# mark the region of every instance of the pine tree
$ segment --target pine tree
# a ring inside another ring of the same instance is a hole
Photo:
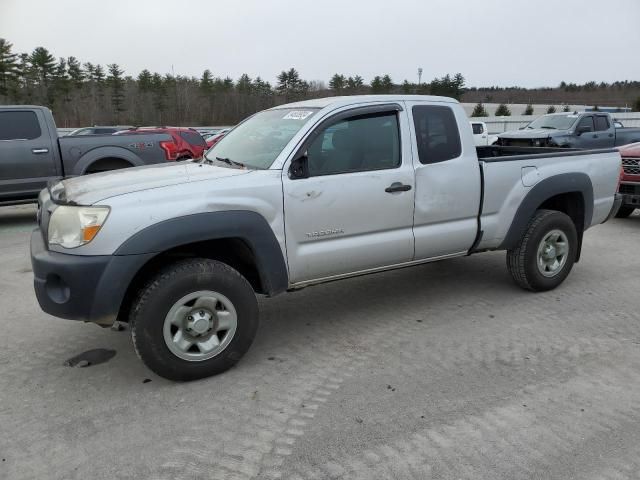
[[[251,79],[248,74],[242,74],[234,86],[239,93],[248,94],[252,93],[253,84]]]
[[[253,85],[253,90],[256,95],[263,96],[269,96],[273,93],[272,88],[270,83],[263,81],[259,76],[254,79]]]
[[[474,109],[471,115],[471,117],[485,117],[489,116],[484,106],[480,101],[479,103],[475,105]]]
[[[18,67],[17,54],[12,53],[12,47],[14,46],[3,38],[0,38],[0,96],[8,96],[11,86],[17,82]]]
[[[67,58],[67,69],[70,80],[74,88],[77,90],[81,89],[85,79],[85,75],[82,69],[80,62],[73,56]]]
[[[158,73],[153,73],[151,80],[151,90],[153,93],[153,103],[154,107],[158,113],[159,124],[163,124],[163,114],[166,108],[166,90],[165,85],[162,78]]]
[[[362,89],[364,85],[364,81],[362,77],[358,75],[354,77],[349,77],[346,81],[346,89],[348,93],[358,93]]]
[[[114,110],[116,123],[120,121],[120,113],[124,111],[123,105],[124,101],[124,80],[122,76],[125,72],[116,64],[115,63],[107,65],[109,74],[106,79],[107,84],[111,90],[111,104]]]
[[[534,111],[533,106],[530,104],[529,103],[526,107],[525,112],[524,110],[523,115],[528,116],[529,116],[533,115]]]
[[[339,94],[345,89],[346,85],[346,79],[344,75],[336,73],[332,77],[329,82],[329,88]]]
[[[37,47],[33,52],[29,58],[29,61],[36,76],[38,82],[42,85],[47,86],[53,76],[56,66],[55,58],[49,52],[45,47]]]
[[[140,73],[137,78],[138,88],[143,94],[152,90],[152,75],[150,71],[144,68]]]
[[[497,116],[511,116],[511,112],[508,107],[504,104],[500,104],[496,110],[494,115]]]
[[[290,70],[281,72],[278,76],[278,84],[276,88],[277,92],[287,98],[291,96],[295,96],[306,93],[309,88],[309,84],[306,82],[300,79],[299,74],[293,67]]]
[[[382,92],[382,88],[383,90],[382,83],[382,78],[379,76],[375,76],[371,82],[371,92],[375,94],[383,93]]]
[[[386,74],[382,77],[381,81],[382,93],[386,94],[391,93],[392,89],[393,89],[394,85],[391,78],[388,74]]]
[[[552,106],[549,106],[547,110],[547,114],[557,113],[556,112],[557,110],[555,106],[551,105]]]

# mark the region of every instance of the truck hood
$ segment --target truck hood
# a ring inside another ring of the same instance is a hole
[[[82,205],[91,205],[110,197],[131,193],[139,191],[198,181],[219,179],[247,173],[251,170],[232,168],[220,167],[205,163],[193,162],[182,162],[178,163],[166,163],[130,168],[67,179],[50,188],[53,199],[59,203]]]
[[[568,134],[568,130],[544,129],[523,129],[525,130],[520,130],[505,132],[498,135],[500,138],[513,139],[528,139],[547,138],[551,136],[559,136]]]

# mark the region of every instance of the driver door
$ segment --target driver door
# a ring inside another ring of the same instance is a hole
[[[407,114],[400,106],[391,105],[351,109],[323,122],[310,134],[295,158],[306,154],[309,175],[305,178],[293,177],[288,163],[283,170],[285,230],[290,279],[293,284],[348,275],[411,261],[414,253],[413,224],[414,190],[414,173],[412,165]]]

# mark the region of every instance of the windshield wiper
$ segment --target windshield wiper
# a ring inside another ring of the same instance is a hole
[[[223,162],[233,166],[238,166],[246,169],[246,165],[240,162],[234,161],[229,158],[221,157],[217,157],[216,155],[215,159],[221,162]]]
[[[215,157],[215,160],[220,162],[225,163],[231,166],[234,166],[242,168],[246,168],[248,167],[244,164],[240,162],[234,161],[228,158],[220,157]],[[205,161],[211,164],[213,163],[213,160],[209,158],[203,156],[203,162]]]
[[[538,128],[545,129],[556,129],[556,127],[550,126],[542,126]]]

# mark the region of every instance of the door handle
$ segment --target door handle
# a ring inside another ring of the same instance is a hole
[[[33,148],[32,151],[33,154],[41,154],[48,153],[50,149],[46,148]]]
[[[607,136],[612,137],[615,135],[612,133],[611,133]]]
[[[389,187],[385,188],[385,192],[389,193],[402,192],[408,191],[411,190],[412,186],[403,184],[400,182],[393,182]]]

